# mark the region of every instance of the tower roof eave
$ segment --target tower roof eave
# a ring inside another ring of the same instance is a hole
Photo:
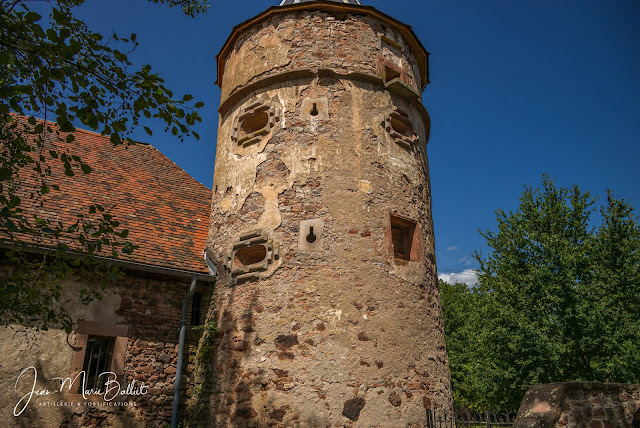
[[[309,2],[316,1],[314,0],[282,0],[280,4],[280,6],[284,6],[293,4]],[[362,3],[358,0],[328,0],[331,1],[342,3],[354,4],[358,5],[362,5]]]
[[[227,57],[241,33],[251,27],[275,15],[294,11],[315,10],[334,12],[348,12],[373,16],[385,22],[399,31],[414,53],[418,64],[423,92],[429,82],[428,58],[429,53],[424,47],[410,25],[405,24],[371,6],[342,3],[331,0],[307,0],[302,2],[278,6],[273,6],[259,14],[233,27],[232,31],[220,51],[216,56],[217,64],[217,79],[215,83],[221,87],[224,74],[224,69]]]

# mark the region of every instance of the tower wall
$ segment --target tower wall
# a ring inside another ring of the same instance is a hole
[[[218,82],[221,86],[221,98],[222,104],[235,91],[246,86],[279,74],[296,71],[315,69],[329,69],[345,74],[366,76],[382,76],[383,68],[380,60],[387,60],[390,64],[401,68],[407,75],[407,82],[416,92],[426,84],[420,77],[420,66],[425,67],[424,61],[417,62],[412,49],[417,45],[408,43],[391,20],[387,22],[370,15],[355,15],[346,11],[344,6],[324,5],[325,11],[304,10],[283,14],[279,13],[266,16],[260,23],[248,27],[235,38],[227,57],[219,57],[220,74]]]
[[[283,10],[243,29],[223,61],[222,95],[208,254],[220,268],[212,314],[221,334],[211,343],[214,351],[200,366],[203,392],[190,400],[191,420],[212,426],[360,426],[365,427],[424,426],[427,408],[451,407],[451,393],[436,273],[426,146],[430,122],[419,97],[423,77],[411,47],[396,29],[372,15],[359,13],[360,8],[343,7],[320,10]]]

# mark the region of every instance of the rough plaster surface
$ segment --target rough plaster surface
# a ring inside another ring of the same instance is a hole
[[[326,13],[302,13],[280,16],[246,31],[227,62],[221,99],[249,84],[254,89],[222,114],[219,128],[208,253],[220,265],[213,312],[208,315],[221,330],[211,357],[199,363],[198,394],[189,399],[188,426],[250,427],[287,426],[425,427],[426,408],[450,408],[452,404],[440,302],[436,278],[430,190],[426,152],[429,124],[410,101],[377,85],[352,78],[324,76],[293,79],[263,86],[259,83],[266,75],[305,68],[332,68],[375,74],[381,56],[387,55],[380,34],[386,30],[389,38],[398,37],[369,17],[351,15],[337,19]],[[222,264],[242,234],[258,228],[280,246],[280,257],[258,280],[233,286],[229,271]],[[283,117],[260,142],[243,149],[232,141],[233,124],[240,111],[256,102],[277,106]],[[419,261],[399,261],[388,249],[390,213],[417,221],[423,247]],[[384,127],[385,120],[395,108],[406,112],[419,139],[409,150],[397,144]],[[301,221],[322,219],[322,246],[309,251],[300,243]],[[417,69],[402,39],[397,41],[406,50],[394,60],[412,70]],[[315,100],[320,114],[309,115],[310,100]],[[253,215],[246,210],[248,200],[253,207]]]
[[[341,73],[361,73],[373,75],[380,74],[378,58],[385,59],[406,71],[408,84],[417,92],[421,85],[417,64],[406,42],[395,29],[387,27],[372,17],[361,15],[337,15],[324,12],[305,11],[272,17],[256,26],[249,28],[237,42],[227,60],[221,96],[223,101],[232,93],[241,87],[277,74],[304,69],[312,69],[329,68]],[[392,40],[391,44],[385,40]]]

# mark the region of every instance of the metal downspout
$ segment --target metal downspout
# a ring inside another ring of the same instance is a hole
[[[189,299],[191,299],[196,289],[196,278],[193,278],[188,292],[183,299],[182,308],[181,324],[179,336],[179,343],[177,364],[175,378],[175,382],[173,403],[171,424],[171,428],[177,428],[178,417],[178,413],[180,402],[180,394],[182,370],[184,355],[184,345],[186,333],[187,316]]]
[[[197,277],[193,275],[191,285],[189,290],[185,296],[182,304],[181,325],[179,335],[179,343],[177,364],[175,377],[174,396],[172,410],[171,428],[177,428],[178,418],[178,413],[180,402],[180,396],[181,382],[184,354],[184,345],[186,334],[186,329],[188,308],[189,300],[192,298],[196,288]],[[217,275],[217,268],[208,257],[205,251],[203,251],[203,257],[207,265],[209,272],[209,276],[215,278]]]

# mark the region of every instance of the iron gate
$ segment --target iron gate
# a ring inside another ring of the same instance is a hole
[[[493,412],[495,411],[475,411],[467,409],[456,409],[453,413],[433,410],[434,409],[427,409],[427,428],[478,428],[501,427],[512,427],[517,416],[517,412],[511,411]]]

